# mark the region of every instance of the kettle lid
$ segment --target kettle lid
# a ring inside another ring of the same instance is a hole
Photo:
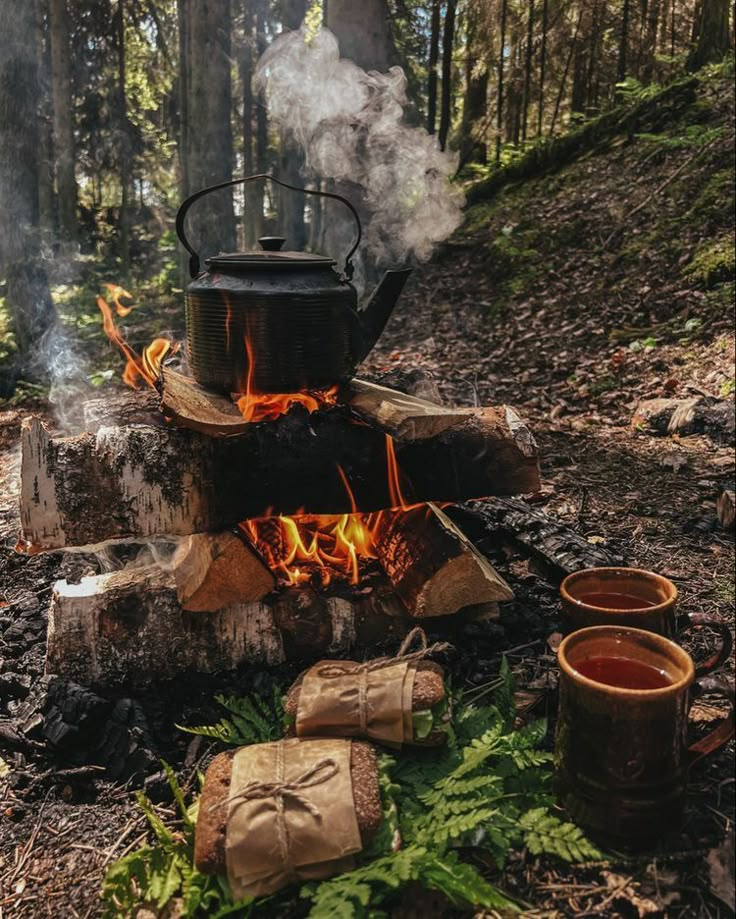
[[[207,265],[211,268],[218,268],[222,270],[240,270],[292,268],[297,267],[306,269],[319,267],[323,268],[335,265],[335,260],[325,256],[311,253],[295,251],[280,251],[286,240],[282,237],[265,236],[258,239],[262,248],[261,251],[248,252],[220,253],[205,260]]]

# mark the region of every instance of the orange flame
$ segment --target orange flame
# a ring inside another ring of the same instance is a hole
[[[126,365],[122,374],[123,381],[132,388],[138,388],[141,381],[153,387],[158,377],[161,364],[168,355],[178,352],[178,344],[164,338],[156,338],[146,347],[141,356],[129,346],[116,326],[111,305],[101,296],[96,299],[103,318],[103,328],[107,336],[121,351],[126,359]],[[109,291],[118,315],[125,316],[131,311],[132,307],[125,307],[119,304],[119,296],[131,297],[120,285],[104,284]]]
[[[406,501],[402,492],[399,474],[399,470],[395,452],[393,438],[386,433],[387,472],[389,496],[391,502],[391,506],[407,510],[412,506]]]
[[[102,285],[108,290],[117,314],[121,318],[127,316],[133,310],[133,305],[127,306],[120,303],[120,298],[133,299],[133,295],[126,291],[122,286],[108,283]]]
[[[303,406],[311,413],[328,406],[335,405],[337,401],[338,386],[334,386],[327,390],[283,394],[269,393],[260,393],[255,390],[253,383],[255,364],[255,358],[249,335],[245,335],[245,346],[248,362],[244,394],[234,396],[237,406],[246,421],[253,422],[274,420],[289,411],[291,407],[298,404]],[[229,345],[229,306],[226,322],[226,331]]]
[[[372,533],[365,518],[358,514],[283,516],[251,519],[239,525],[268,563],[271,568],[287,584],[293,586],[315,581],[324,587],[336,579],[346,580],[355,585],[360,581],[360,559],[375,558]]]

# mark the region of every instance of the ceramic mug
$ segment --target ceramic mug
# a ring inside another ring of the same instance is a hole
[[[586,569],[573,573],[565,578],[560,587],[565,624],[569,630],[598,625],[620,625],[644,629],[674,640],[691,628],[707,627],[718,633],[721,645],[707,659],[696,666],[696,677],[717,669],[730,657],[733,645],[732,633],[724,622],[704,614],[683,614],[678,616],[676,610],[678,592],[675,584],[661,575],[641,569],[620,567]]]
[[[686,739],[689,707],[695,676],[694,662],[683,649],[668,639],[648,631],[615,626],[596,626],[574,631],[563,640],[557,653],[560,669],[560,695],[555,747],[556,783],[561,802],[575,821],[599,838],[632,847],[645,845],[678,826],[682,818],[688,771],[693,762],[721,748],[734,734],[733,687],[715,677],[705,677],[694,685],[729,697],[730,715],[696,744],[688,747]]]

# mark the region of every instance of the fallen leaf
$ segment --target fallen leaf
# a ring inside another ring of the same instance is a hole
[[[733,912],[736,908],[735,878],[736,874],[735,865],[734,842],[733,834],[729,833],[723,845],[719,847],[711,849],[707,857],[712,892]]]

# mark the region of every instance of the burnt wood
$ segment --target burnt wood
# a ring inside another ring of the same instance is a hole
[[[568,526],[518,498],[494,498],[467,502],[449,509],[449,513],[481,550],[494,544],[508,545],[531,559],[544,576],[553,584],[561,582],[567,574],[585,568],[614,566],[626,564],[623,558],[602,546],[592,544]]]

